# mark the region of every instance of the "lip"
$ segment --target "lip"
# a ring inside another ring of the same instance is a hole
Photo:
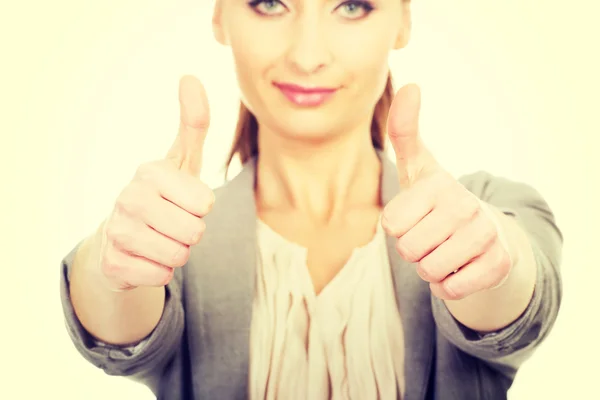
[[[288,83],[284,83],[274,82],[274,84],[284,95],[289,100],[293,103],[299,106],[310,107],[316,107],[326,102],[338,89],[336,88],[314,87],[309,87]]]

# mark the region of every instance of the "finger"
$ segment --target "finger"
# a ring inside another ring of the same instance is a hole
[[[477,211],[479,204],[471,195],[465,195],[463,191],[456,191],[449,190],[446,195],[442,192],[443,201],[437,202],[433,210],[407,232],[399,238],[397,245],[398,251],[402,257],[410,262],[418,262],[431,253],[435,249],[448,239],[464,225],[470,222]]]
[[[112,251],[105,256],[106,263],[102,266],[108,280],[119,280],[120,290],[125,290],[132,287],[149,286],[164,286],[171,280],[174,272],[173,268],[168,267],[154,262],[145,258],[119,251],[112,247]]]
[[[198,79],[192,76],[186,75],[180,80],[179,89],[180,117],[179,131],[175,140],[166,158],[172,160],[179,169],[187,172],[195,176],[199,175],[201,167],[203,146],[210,123],[210,111],[208,101],[204,87]]]
[[[112,223],[106,233],[110,245],[123,252],[142,257],[159,264],[172,268],[184,266],[187,261],[189,254],[189,247],[170,238],[165,236],[138,220],[134,220],[130,218],[121,217],[116,212],[114,224]]]
[[[436,208],[427,215],[405,234],[398,239],[396,247],[399,254],[406,260],[411,263],[419,262],[439,246],[450,237],[456,226],[456,224],[449,215],[445,213],[438,208]]]
[[[502,282],[510,269],[510,258],[498,241],[489,250],[470,262],[455,274],[451,274],[441,282],[437,283],[431,283],[430,288],[432,292],[436,297],[447,300],[458,300],[480,291],[492,288]]]
[[[157,187],[161,196],[167,200],[175,204],[187,212],[199,217],[205,217],[213,206],[215,199],[214,192],[204,183],[195,179],[190,175],[177,175],[180,179],[176,179],[168,180],[168,174],[158,183]],[[182,180],[181,184],[177,183]]]
[[[382,217],[382,226],[384,230],[389,236],[400,237],[404,235],[416,225],[427,215],[434,209],[436,201],[436,186],[433,181],[423,180],[414,185],[410,191],[401,192],[390,201],[385,207]]]
[[[202,218],[191,214],[169,201],[159,196],[149,196],[146,207],[141,210],[141,220],[154,230],[184,245],[194,245],[198,243],[205,230],[205,223]]]
[[[421,146],[419,142],[419,118],[421,103],[421,99],[419,87],[414,84],[409,84],[399,89],[394,98],[391,105],[388,120],[388,134],[396,155],[397,162],[404,165],[416,159],[421,151]]]
[[[145,202],[147,197],[144,193],[150,196],[156,196],[156,193],[149,193],[149,188],[155,188],[163,198],[169,201],[189,213],[199,217],[205,216],[211,209],[215,199],[213,190],[204,183],[192,175],[183,173],[179,170],[175,168],[172,164],[159,161],[141,165],[138,169],[137,174],[137,180],[144,184],[136,185],[132,184],[128,189],[131,193],[128,197],[126,192],[124,201],[129,201],[141,207],[148,207],[144,204],[138,204]],[[141,195],[138,191],[144,192]]]
[[[425,280],[429,282],[440,282],[457,270],[461,268],[490,249],[494,243],[497,237],[495,227],[491,224],[487,218],[483,217],[479,214],[475,214],[478,215],[468,223],[459,228],[456,232],[419,262],[418,271],[419,275]]]
[[[387,129],[389,138],[395,153],[399,179],[402,188],[410,187],[420,178],[426,175],[436,165],[435,161],[424,145],[420,136],[419,121],[421,106],[421,93],[419,87],[415,84],[410,84],[401,88],[395,96],[390,109]]]

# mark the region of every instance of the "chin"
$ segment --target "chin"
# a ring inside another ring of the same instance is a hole
[[[336,118],[335,114],[323,111],[311,110],[310,112],[294,110],[291,110],[274,116],[273,126],[277,132],[286,137],[309,141],[317,143],[325,142],[333,139],[348,129],[344,123],[344,119]]]

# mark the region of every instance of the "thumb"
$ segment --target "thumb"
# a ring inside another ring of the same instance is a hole
[[[424,145],[420,136],[419,127],[419,120],[421,104],[421,93],[419,87],[415,84],[409,84],[400,88],[391,104],[387,127],[388,135],[396,156],[396,162],[400,183],[402,188],[410,187],[418,180],[433,169],[437,167],[437,163]]]
[[[206,92],[201,82],[197,78],[187,75],[181,78],[179,86],[180,119],[179,130],[174,142],[168,152],[166,158],[173,161],[179,169],[190,173],[195,176],[199,175],[201,167],[203,146],[210,123],[210,110]]]

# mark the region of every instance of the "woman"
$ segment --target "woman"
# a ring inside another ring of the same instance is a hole
[[[387,64],[389,52],[407,46],[410,28],[410,3],[399,0],[353,1],[287,0],[217,0],[213,18],[215,38],[232,49],[243,100],[232,156],[240,156],[244,168],[235,178],[214,192],[196,178],[201,165],[202,145],[209,126],[209,106],[201,83],[187,76],[180,83],[181,122],[178,135],[165,159],[143,164],[117,200],[114,210],[96,232],[73,249],[63,261],[61,294],[69,333],[82,356],[109,374],[127,376],[148,385],[160,399],[236,399],[240,398],[317,399],[504,399],[520,365],[547,335],[556,318],[561,296],[559,265],[562,238],[547,203],[533,188],[480,171],[454,180],[425,147],[417,132],[420,96],[417,86],[409,85],[394,94]],[[396,167],[383,154],[387,134],[396,155]]]

